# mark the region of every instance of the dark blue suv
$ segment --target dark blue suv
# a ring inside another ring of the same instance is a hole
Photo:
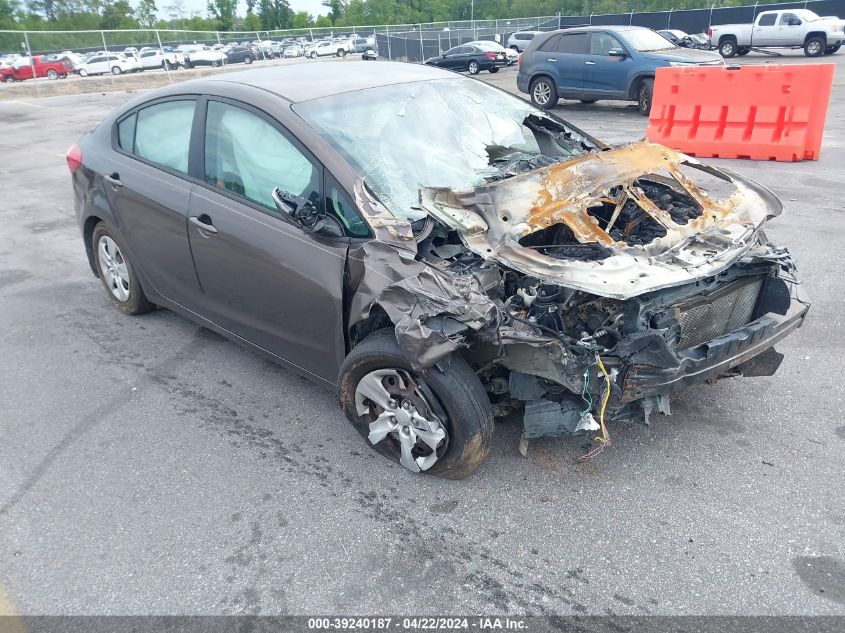
[[[659,67],[681,65],[725,65],[719,53],[678,47],[651,29],[632,26],[603,26],[596,27],[573,28],[538,34],[522,54],[517,82],[520,91],[529,94],[533,103],[542,108],[551,108],[562,98],[576,99],[588,104],[604,99],[637,101],[640,114],[649,115],[655,71]]]

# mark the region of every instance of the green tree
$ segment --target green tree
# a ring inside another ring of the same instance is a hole
[[[155,25],[157,17],[157,11],[158,11],[155,0],[140,0],[136,12],[138,21],[142,27],[151,28]]]
[[[229,31],[233,29],[235,16],[235,12],[237,5],[237,0],[208,0],[208,9],[209,15],[213,17],[218,23],[220,30]]]
[[[17,0],[0,0],[0,29],[9,30],[16,28],[16,23],[15,16],[20,6]]]
[[[293,23],[293,12],[287,0],[259,0],[259,4],[258,15],[260,19],[262,28],[266,30],[286,29],[292,27]]]
[[[134,11],[127,0],[116,0],[113,2],[106,1],[102,6],[102,10],[100,24],[100,28],[105,29],[123,29],[136,28],[138,24],[134,17]]]
[[[333,25],[343,17],[346,4],[346,0],[322,0],[322,5],[329,9],[328,19],[330,20],[330,24]]]
[[[313,17],[306,11],[299,11],[294,14],[292,20],[292,24],[293,28],[297,29],[301,29],[306,28],[313,25]]]
[[[258,16],[253,13],[248,12],[245,17],[243,21],[242,28],[246,31],[257,31],[262,28],[262,23]]]

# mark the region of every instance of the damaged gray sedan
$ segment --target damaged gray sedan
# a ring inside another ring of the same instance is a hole
[[[113,113],[68,152],[77,213],[90,266],[115,306],[130,315],[165,306],[337,391],[346,416],[371,446],[410,471],[458,479],[472,473],[489,453],[495,417],[521,412],[525,439],[586,434],[595,441],[591,456],[608,445],[612,423],[625,419],[647,422],[653,412],[669,414],[669,394],[686,386],[723,377],[773,375],[783,357],[772,346],[802,324],[807,311],[787,249],[769,243],[760,227],[782,211],[777,197],[758,184],[646,141],[612,149],[575,127],[479,81],[429,67],[390,63],[265,68],[195,80],[143,95]]]

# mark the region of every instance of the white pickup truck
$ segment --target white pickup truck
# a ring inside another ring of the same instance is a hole
[[[843,31],[843,20],[836,17],[820,17],[810,10],[801,9],[764,11],[760,13],[753,24],[738,24],[714,25],[707,29],[710,45],[717,48],[723,57],[728,58],[738,55],[745,55],[754,47],[770,47],[803,48],[806,56],[813,57],[832,54],[839,50],[845,35]]]

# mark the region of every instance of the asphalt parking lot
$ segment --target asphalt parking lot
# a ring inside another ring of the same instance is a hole
[[[650,427],[609,423],[614,445],[588,463],[577,463],[584,441],[548,440],[532,443],[526,459],[517,450],[520,427],[513,421],[498,425],[492,455],[470,479],[454,482],[412,475],[372,452],[340,412],[334,395],[165,310],[132,319],[114,310],[88,266],[75,220],[64,153],[79,135],[132,95],[125,92],[0,101],[0,174],[4,187],[0,218],[0,611],[30,614],[351,614],[393,613],[654,614],[845,614],[845,423],[838,371],[843,353],[842,166],[845,162],[845,54],[840,54],[820,161],[795,163],[715,161],[761,181],[782,197],[787,211],[767,226],[768,236],[791,247],[813,306],[805,326],[778,347],[787,357],[775,377],[733,380],[691,388],[673,397],[671,417],[655,416]],[[642,137],[647,122],[631,104],[565,104],[554,112],[604,140],[622,144]],[[481,78],[515,91],[515,67]]]

